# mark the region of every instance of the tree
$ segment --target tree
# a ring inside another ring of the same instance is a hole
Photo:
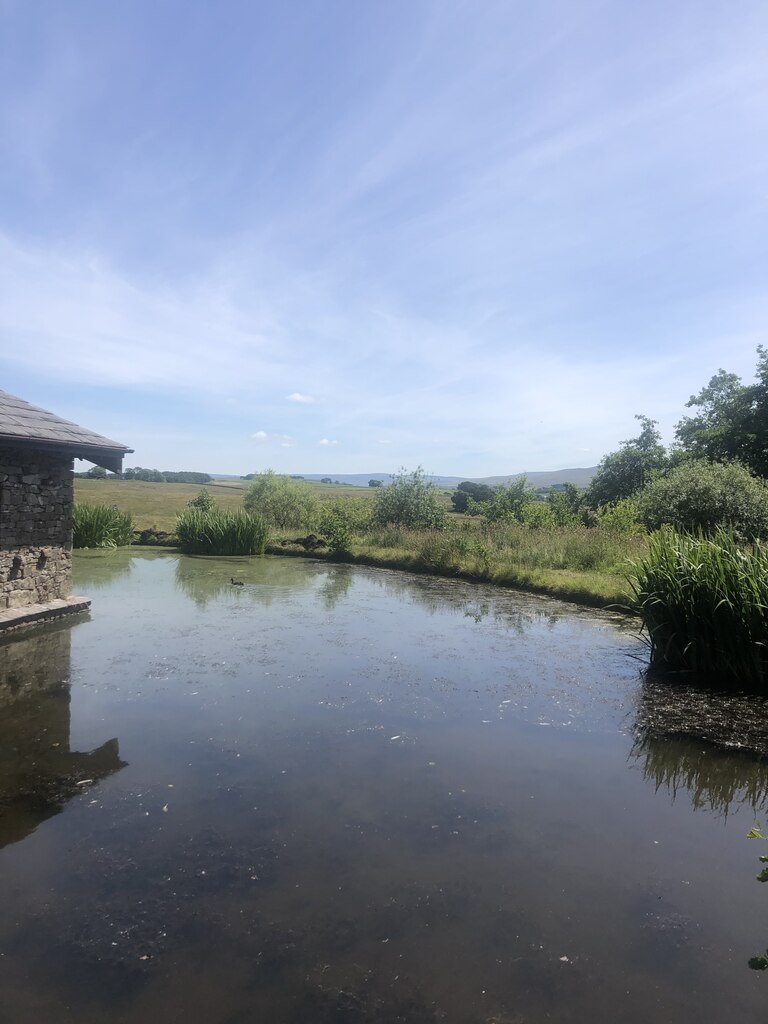
[[[468,502],[471,497],[477,503],[489,501],[493,498],[494,492],[494,488],[488,485],[469,481],[464,481],[458,485],[456,490],[451,497],[451,501],[453,505],[453,510],[458,513],[462,513],[467,512]]]
[[[302,526],[308,528],[313,525],[318,515],[319,507],[313,487],[302,479],[297,480],[284,475],[279,475],[270,469],[255,475],[251,485],[244,494],[243,505],[247,511],[261,514],[267,522],[279,528]]]
[[[706,458],[712,461],[739,461],[761,477],[768,477],[768,350],[759,345],[755,384],[744,385],[738,376],[720,369],[700,393],[691,397],[686,407],[700,410],[694,415],[685,417],[676,425],[676,438],[682,450],[691,458]]]
[[[105,468],[98,466],[92,466],[85,475],[88,479],[106,479],[107,476],[107,472]]]
[[[523,475],[511,481],[507,485],[496,488],[492,498],[484,507],[486,520],[490,522],[509,521],[523,522],[523,508],[535,500],[535,492],[527,485],[527,478]]]
[[[405,469],[400,469],[392,478],[389,484],[378,489],[374,501],[373,520],[379,525],[393,524],[413,529],[443,529],[446,524],[446,511],[432,482],[428,480],[422,468],[418,468],[409,474]]]
[[[332,479],[328,477],[323,477],[325,478],[321,478],[321,483],[324,484],[332,484]]]
[[[731,528],[741,541],[768,537],[768,484],[752,475],[748,469],[738,464],[711,463],[705,460],[690,460],[674,468],[664,477],[651,481],[637,497],[638,519],[653,530],[665,524],[687,531],[702,530],[710,533],[719,527]]]
[[[581,522],[581,518],[583,499],[583,492],[574,484],[567,482],[556,489],[552,487],[547,496],[547,503],[552,512],[556,527],[569,527],[577,525]]]
[[[369,487],[380,487],[383,485],[383,481],[380,479],[369,479],[368,484]]]
[[[635,415],[643,427],[637,437],[623,442],[619,450],[608,454],[602,459],[585,495],[586,502],[592,509],[632,496],[656,475],[669,465],[669,457],[661,441],[661,436],[657,429],[657,421],[642,415]]]

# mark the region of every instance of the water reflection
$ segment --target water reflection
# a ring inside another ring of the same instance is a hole
[[[104,588],[121,579],[130,575],[135,554],[127,547],[110,550],[79,550],[74,564],[76,572],[76,588],[83,592]]]
[[[71,631],[68,626],[9,641],[0,647],[0,848],[25,838],[43,821],[59,813],[69,799],[125,766],[120,759],[117,739],[109,739],[93,751],[82,752],[70,750],[70,665]]]
[[[177,561],[175,572],[176,587],[202,610],[212,602],[221,598],[259,603],[265,607],[285,599],[285,590],[300,591],[310,586],[318,570],[322,571],[322,565],[310,563],[307,572],[298,571],[291,558],[232,558],[185,557]],[[243,582],[243,587],[234,587],[231,581],[233,577]]]
[[[656,789],[666,789],[674,800],[681,792],[689,796],[694,809],[703,809],[725,816],[734,808],[743,805],[758,813],[768,801],[768,699],[683,685],[648,678],[639,692],[636,711],[635,740],[630,757]]]

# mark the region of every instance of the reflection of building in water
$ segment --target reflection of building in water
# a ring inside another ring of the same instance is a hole
[[[637,708],[636,737],[631,756],[641,768],[644,777],[658,788],[666,788],[674,800],[680,793],[688,794],[694,807],[725,814],[740,804],[760,812],[768,803],[768,707],[764,698],[711,691],[650,680],[643,685]]]
[[[69,684],[71,635],[69,628],[59,628],[0,645],[0,848],[27,836],[43,821],[61,811],[68,800],[126,765],[120,760],[117,739],[111,739],[90,752],[70,751],[70,688]]]

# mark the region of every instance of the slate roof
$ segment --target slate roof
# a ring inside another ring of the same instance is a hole
[[[8,393],[0,390],[0,443],[6,442],[27,447],[33,446],[48,450],[65,450],[75,457],[83,457],[100,464],[97,456],[104,456],[111,462],[122,459],[123,455],[134,451],[126,446],[57,416]]]

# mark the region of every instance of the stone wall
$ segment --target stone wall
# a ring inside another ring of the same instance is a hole
[[[0,447],[0,608],[20,608],[69,596],[71,589],[71,560],[73,487],[72,460],[65,455],[57,455],[29,450]]]

